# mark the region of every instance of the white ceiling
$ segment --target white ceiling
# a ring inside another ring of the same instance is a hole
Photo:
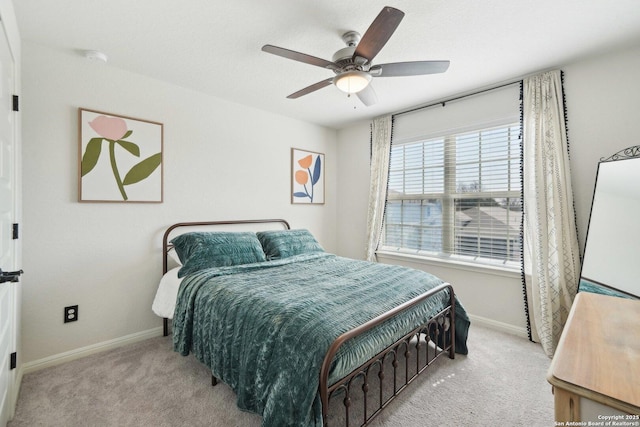
[[[564,65],[588,56],[623,47],[640,45],[640,0],[367,0],[269,0],[235,0],[231,1],[203,0],[15,0],[14,4],[22,39],[78,54],[85,49],[101,50],[110,57],[107,66],[121,68],[246,105],[330,127],[341,128],[351,123],[521,77],[531,73]],[[377,78],[372,82],[379,98],[376,105],[367,108],[354,96],[349,98],[332,85],[295,100],[286,99],[286,95],[334,75],[331,71],[261,52],[263,44],[271,44],[330,60],[334,52],[345,46],[340,36],[348,30],[365,31],[384,6],[394,6],[406,14],[393,36],[373,62],[378,63],[424,60],[451,60],[450,69],[444,74],[408,77]]]

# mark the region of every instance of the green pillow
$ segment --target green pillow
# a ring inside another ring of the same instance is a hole
[[[271,260],[283,258],[305,253],[320,252],[324,252],[324,250],[311,233],[305,229],[297,230],[280,230],[264,231],[256,233],[259,240],[266,255],[267,260]]]
[[[188,274],[207,268],[237,265],[266,261],[262,247],[255,233],[251,232],[191,232],[179,236],[171,240],[183,266],[178,273],[178,277],[183,277]]]

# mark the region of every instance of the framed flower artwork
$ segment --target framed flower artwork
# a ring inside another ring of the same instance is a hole
[[[291,182],[291,204],[324,204],[325,193],[324,184],[324,154],[293,148],[291,149],[291,171],[292,175]]]
[[[142,202],[159,203],[163,201],[163,124],[155,122],[80,108],[78,112],[79,120],[79,184],[78,193],[80,202]]]

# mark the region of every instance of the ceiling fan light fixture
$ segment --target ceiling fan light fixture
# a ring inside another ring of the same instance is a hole
[[[373,76],[365,72],[357,70],[353,70],[351,71],[344,72],[334,77],[334,83],[337,88],[346,93],[350,94],[357,93],[366,88],[369,84]]]

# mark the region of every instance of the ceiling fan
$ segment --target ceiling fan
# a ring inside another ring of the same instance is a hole
[[[362,37],[355,31],[347,32],[341,37],[348,47],[339,50],[334,54],[331,61],[283,48],[267,44],[262,47],[262,51],[312,65],[332,70],[336,76],[323,80],[291,94],[287,98],[294,99],[308,94],[332,84],[349,95],[355,93],[362,102],[367,106],[377,103],[377,96],[370,83],[373,77],[387,77],[410,76],[432,74],[445,72],[449,66],[450,61],[420,61],[379,64],[373,65],[372,60],[382,49],[396,29],[404,16],[404,12],[389,6],[383,8]]]

